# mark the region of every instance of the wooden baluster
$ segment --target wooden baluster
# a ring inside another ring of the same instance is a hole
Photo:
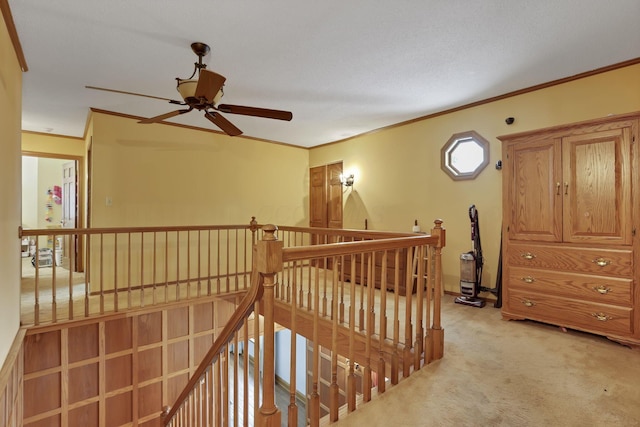
[[[169,259],[168,255],[169,247],[169,238],[168,231],[165,231],[164,236],[165,241],[164,256],[164,287],[163,291],[164,295],[164,303],[168,302],[169,285],[168,281],[168,277]]]
[[[89,295],[90,291],[89,288],[91,268],[92,261],[91,256],[91,234],[87,234],[86,240],[86,246],[85,250],[86,256],[85,255],[86,270],[85,283],[84,302],[84,306],[85,316],[88,317],[89,315]],[[36,255],[38,248],[36,239],[36,241]],[[36,277],[36,285],[37,283],[37,275]]]
[[[144,290],[145,286],[144,279],[144,232],[141,232],[140,235],[140,302],[139,306],[144,308],[144,301],[145,295]]]
[[[75,242],[74,235],[68,235],[68,240],[65,244],[68,251],[69,259],[69,277],[68,283],[69,287],[68,318],[70,320],[72,320],[74,315],[73,292],[73,274],[76,269],[76,247]]]
[[[157,232],[153,232],[153,252],[152,256],[153,261],[152,266],[152,304],[155,305],[157,304],[156,288],[157,286],[157,270],[156,272],[157,266]]]
[[[365,258],[367,254],[363,253],[361,254],[360,271],[360,296],[359,300],[360,304],[359,319],[359,330],[364,332],[365,326],[365,321],[364,298],[364,294],[366,282],[365,268],[366,264]]]
[[[352,258],[350,264],[351,268],[350,277],[351,277],[350,286],[349,322],[349,361],[347,383],[347,398],[348,412],[353,412],[356,408],[356,377],[354,369],[355,360],[355,331],[356,325],[355,321],[356,299],[356,282],[355,278],[356,270],[356,255],[348,255]]]
[[[385,376],[386,372],[386,363],[384,359],[383,351],[380,351],[379,354],[378,364],[377,368],[377,372],[375,372],[376,377],[376,381],[374,385],[378,387],[378,393],[384,393],[386,388]]]
[[[201,293],[202,291],[201,286],[202,288],[201,278],[202,274],[201,273],[201,246],[202,242],[201,235],[201,230],[197,230],[197,273],[196,271],[197,278],[197,292],[196,294],[198,298],[202,295]]]
[[[235,290],[238,291],[239,289],[239,263],[238,265],[239,259],[239,249],[238,232],[236,229],[234,233],[235,237],[235,269],[233,273],[235,282]]]
[[[367,271],[368,271],[366,284],[367,292],[367,314],[365,322],[365,334],[366,332],[365,348],[366,362],[363,371],[363,383],[362,385],[363,401],[368,403],[371,399],[371,361],[370,359],[372,335],[375,333],[374,328],[375,323],[374,302],[375,276],[375,252],[368,253],[367,262]]]
[[[431,234],[439,237],[437,245],[435,249],[435,283],[433,317],[433,323],[431,335],[432,343],[432,359],[435,360],[442,358],[444,351],[444,330],[441,325],[441,304],[442,286],[441,253],[442,249],[446,244],[446,231],[442,226],[442,220],[434,220],[435,226],[432,230]]]
[[[291,340],[290,345],[291,349],[290,356],[290,374],[289,395],[290,399],[288,409],[288,426],[298,426],[298,408],[296,400],[297,349],[296,335],[297,333],[297,281],[296,279],[297,261],[293,263],[291,295],[291,300],[290,304],[291,309],[290,318],[290,332]]]
[[[104,308],[105,304],[104,297],[104,234],[100,232],[100,240],[99,261],[100,283],[100,304],[99,313],[104,315]]]
[[[52,272],[52,287],[51,285],[52,293],[52,322],[57,322],[57,315],[56,286],[57,267],[56,262],[56,236],[55,233],[52,237],[52,266],[51,264]]]
[[[411,353],[413,340],[412,325],[412,291],[413,273],[410,268],[406,268],[405,281],[405,328],[404,343],[403,366],[403,375],[406,379],[410,374],[411,360]],[[410,266],[412,262],[412,256],[411,251],[406,250],[406,256],[405,265]]]
[[[330,400],[330,419],[332,423],[338,421],[339,401],[339,387],[337,383],[338,355],[338,317],[337,313],[338,293],[338,268],[337,257],[333,257],[332,262],[333,283],[332,290],[332,320],[331,369]]]
[[[226,345],[220,357],[221,359],[221,365],[222,397],[221,401],[222,411],[222,420],[224,425],[227,426],[229,425],[229,366],[228,362],[229,354],[229,349]]]
[[[231,290],[231,285],[229,273],[230,271],[230,255],[229,250],[230,252],[229,237],[229,231],[227,228],[225,233],[226,235],[225,239],[226,245],[225,255],[226,259],[226,268],[225,272],[226,284],[225,292],[230,292]]]
[[[254,413],[254,419],[257,420],[259,416],[260,402],[260,394],[261,374],[260,370],[261,360],[261,351],[260,338],[261,334],[260,325],[260,316],[257,314],[261,312],[260,304],[261,305],[260,301],[256,301],[254,312],[254,328],[253,332],[254,340]],[[254,263],[257,262],[257,246],[253,253],[255,258]]]
[[[429,245],[427,248],[427,256],[426,269],[427,279],[426,283],[425,312],[425,324],[424,349],[423,354],[424,360],[424,364],[429,364],[431,361],[432,349],[432,345],[430,337],[431,307],[435,281],[433,268],[432,256],[433,258],[433,246]]]
[[[238,425],[239,418],[239,409],[238,407],[240,403],[239,396],[239,388],[238,384],[239,376],[239,361],[238,334],[235,332],[233,340],[233,351],[232,355],[233,359],[233,415],[234,425]]]
[[[381,274],[380,299],[380,312],[379,317],[380,321],[379,332],[379,340],[381,343],[385,341],[387,336],[387,277],[388,259],[389,253],[385,250],[382,255]],[[398,270],[398,264],[395,264],[394,270]]]
[[[210,296],[212,291],[211,282],[211,230],[208,230],[207,241],[207,295]]]
[[[399,356],[398,351],[399,345],[400,329],[399,308],[400,300],[399,295],[400,273],[400,269],[396,268],[394,272],[394,298],[393,321],[393,345],[394,351],[392,356],[391,377],[391,383],[394,385],[398,383],[399,379]],[[400,265],[400,259],[401,251],[397,248],[395,251],[395,265]]]
[[[221,274],[221,270],[220,243],[220,230],[217,230],[217,237],[216,241],[217,241],[216,263],[216,274],[217,280],[216,282],[217,294],[221,294],[221,282],[220,278]]]
[[[35,252],[34,257],[35,261],[35,272],[34,295],[34,324],[39,326],[40,320],[40,311],[39,294],[40,278],[39,271],[40,267],[39,248],[39,236],[36,236],[35,241]]]
[[[114,251],[113,255],[114,259],[114,298],[114,311],[119,311],[118,304],[118,265],[118,233],[114,233]]]
[[[176,230],[176,295],[175,300],[178,301],[181,299],[180,296],[180,232]]]
[[[186,230],[187,238],[187,260],[186,264],[187,268],[186,277],[186,298],[191,300],[191,278],[192,280],[191,271],[191,230]]]
[[[415,333],[414,356],[414,370],[418,371],[421,367],[422,354],[424,350],[423,341],[423,335],[425,330],[423,327],[423,313],[424,273],[424,247],[422,245],[414,248],[417,253],[417,265],[415,282],[416,290],[416,295],[415,326],[416,324]]]
[[[131,246],[131,232],[128,233],[127,252],[127,309],[130,309],[132,305],[132,293],[131,272],[131,251],[132,253]],[[102,285],[102,279],[101,281],[101,287]],[[102,238],[101,243],[102,245]]]

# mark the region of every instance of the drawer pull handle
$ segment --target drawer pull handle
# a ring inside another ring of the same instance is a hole
[[[605,258],[599,257],[601,258],[597,258],[592,261],[594,263],[601,267],[604,267],[612,263],[611,262],[610,260],[603,259]]]
[[[595,318],[599,321],[605,321],[612,320],[613,318],[603,313],[592,313],[591,316]]]
[[[535,303],[532,301],[528,300],[524,299],[526,300],[522,300],[522,304],[526,306],[527,307],[531,307],[535,306]]]
[[[527,277],[522,277],[521,280],[526,283],[530,284],[535,282],[535,278],[534,278],[530,276],[525,276]]]
[[[521,257],[527,260],[531,260],[535,258],[536,256],[533,254],[529,252],[526,252],[521,254]]]
[[[611,292],[611,288],[608,287],[604,285],[600,285],[592,287],[594,290],[603,295],[608,293]]]

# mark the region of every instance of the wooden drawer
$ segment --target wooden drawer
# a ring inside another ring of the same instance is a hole
[[[572,299],[516,290],[509,290],[507,313],[512,315],[573,328],[604,335],[628,335],[633,333],[633,309],[631,308],[594,303]]]
[[[626,250],[599,248],[578,248],[569,246],[525,244],[511,244],[507,256],[507,263],[511,266],[522,266],[584,273],[631,278],[633,273],[633,259],[631,250]]]
[[[573,273],[566,273],[540,269],[521,267],[508,267],[508,273],[507,277],[509,289],[513,289],[544,294],[581,299],[599,303],[632,307],[633,283],[631,279]]]

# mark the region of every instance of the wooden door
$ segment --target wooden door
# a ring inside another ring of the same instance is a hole
[[[631,236],[629,226],[631,218],[631,128],[619,128],[610,130],[597,131],[563,138],[563,217],[563,239],[567,242],[582,242],[620,244],[631,244]]]
[[[562,198],[561,177],[562,171],[561,154],[561,141],[556,138],[550,138],[519,142],[507,147],[507,174],[505,178],[507,185],[505,189],[508,199],[507,206],[511,207],[508,213],[508,230],[509,238],[515,240],[529,240],[553,242],[558,242],[562,240]]]
[[[310,168],[310,227],[335,228],[342,228],[343,224],[342,195],[342,185],[340,181],[340,176],[342,173],[342,162],[339,162]]]
[[[326,169],[326,166],[319,166],[310,169],[310,193],[309,197],[310,201],[310,227],[327,227],[327,201]]]

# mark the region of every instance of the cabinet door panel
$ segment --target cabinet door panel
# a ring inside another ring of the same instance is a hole
[[[559,139],[542,139],[510,146],[508,150],[508,171],[510,207],[509,238],[514,240],[561,241],[562,236],[562,200],[559,187],[561,170],[561,147]]]
[[[563,174],[565,181],[563,185],[564,198],[563,205],[563,239],[567,242],[584,242],[620,244],[631,244],[631,235],[627,229],[631,219],[630,144],[630,128],[622,128],[577,135],[563,138]]]

